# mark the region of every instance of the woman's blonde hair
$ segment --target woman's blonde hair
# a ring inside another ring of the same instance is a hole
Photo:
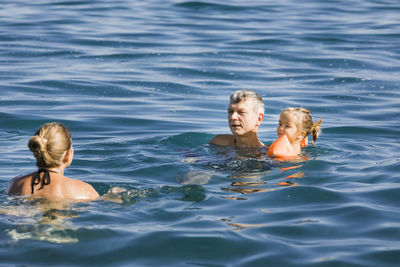
[[[71,134],[69,130],[65,126],[60,123],[56,122],[47,123],[42,126],[29,141],[28,144],[30,151],[32,151],[36,159],[36,165],[40,168],[49,168],[56,167],[60,166],[63,162],[64,157],[66,152],[71,148],[72,144]]]
[[[296,123],[299,130],[306,132],[305,137],[312,133],[312,145],[315,145],[314,144],[318,138],[321,132],[321,128],[320,126],[322,122],[321,118],[318,122],[313,122],[313,121],[310,110],[301,107],[299,108],[286,108],[286,109],[282,111],[281,115],[285,113],[289,113],[295,115],[297,119]]]

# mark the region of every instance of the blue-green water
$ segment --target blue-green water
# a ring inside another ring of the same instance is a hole
[[[75,160],[65,175],[90,182],[101,194],[118,187],[126,190],[113,196],[117,200],[51,207],[0,194],[0,266],[349,266],[397,266],[400,261],[400,156],[400,66],[400,2],[396,0],[364,1],[318,0],[296,1],[191,1],[177,0],[121,1],[49,0],[27,1],[1,1],[0,10],[0,191],[4,192],[11,177],[35,170],[35,162],[26,145],[29,138],[41,124],[51,121],[61,121],[71,129],[75,148]],[[216,133],[228,133],[226,110],[229,93],[242,88],[255,90],[263,96],[266,106],[265,120],[260,129],[260,140],[270,144],[276,137],[275,129],[280,111],[287,106],[303,106],[311,109],[315,119],[323,118],[323,133],[315,146],[304,149],[309,159],[295,169],[283,169],[300,164],[272,161],[260,151],[246,151],[208,146],[208,142]]]

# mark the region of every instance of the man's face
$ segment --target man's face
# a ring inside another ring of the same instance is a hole
[[[231,103],[228,108],[228,121],[230,129],[233,135],[238,136],[243,136],[251,132],[256,132],[257,128],[260,124],[263,118],[261,114],[257,114],[254,109],[254,102],[251,100],[245,100],[235,104]]]

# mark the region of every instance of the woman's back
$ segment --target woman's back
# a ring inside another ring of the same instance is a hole
[[[55,173],[49,173],[50,177],[50,183],[42,187],[40,183],[32,184],[32,180],[38,175],[38,171],[30,174],[14,178],[11,182],[7,193],[10,195],[23,195],[35,197],[40,197],[55,201],[59,200],[80,201],[87,201],[99,199],[99,195],[91,185],[82,181],[68,178]]]

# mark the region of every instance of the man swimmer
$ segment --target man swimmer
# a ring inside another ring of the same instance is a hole
[[[266,146],[259,140],[257,131],[264,118],[264,103],[261,97],[256,92],[249,90],[239,90],[232,93],[230,97],[230,103],[228,109],[228,119],[229,127],[232,133],[233,134],[220,134],[215,136],[208,144],[212,144],[222,146],[249,147],[259,147]]]
[[[265,145],[259,140],[257,132],[259,126],[262,122],[264,118],[264,104],[262,99],[256,92],[249,90],[239,90],[232,93],[230,97],[230,103],[228,109],[228,123],[232,134],[219,134],[212,138],[208,143],[221,146],[228,146],[252,148],[264,147]],[[199,171],[193,170],[184,175],[183,177],[178,180],[181,184],[206,184],[215,172],[207,171]],[[197,161],[197,158],[185,159],[185,162],[193,163]]]

